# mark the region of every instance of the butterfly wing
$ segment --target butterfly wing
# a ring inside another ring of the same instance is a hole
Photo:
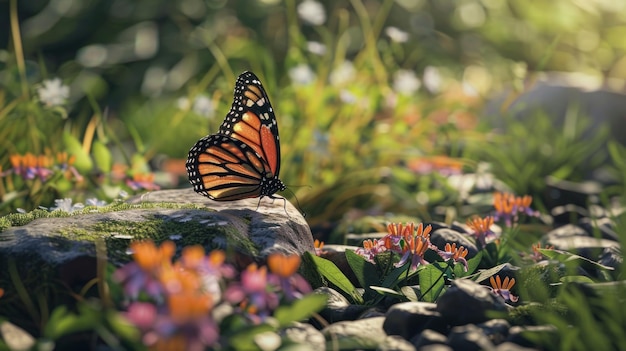
[[[195,191],[212,199],[222,201],[229,201],[262,196],[263,186],[263,176],[271,171],[268,164],[261,159],[258,153],[241,141],[232,138],[228,136],[216,134],[201,138],[190,151],[187,163],[187,168],[190,181]]]
[[[218,201],[227,201],[247,198],[269,196],[280,190],[285,190],[285,186],[278,177],[280,166],[280,148],[276,118],[268,97],[258,78],[252,72],[244,72],[238,78],[236,82],[232,107],[216,134],[207,136],[199,140],[189,152],[186,166],[190,182],[196,192]]]
[[[273,176],[278,176],[280,169],[280,149],[278,128],[276,118],[268,96],[259,79],[251,72],[244,72],[238,78],[235,85],[233,103],[229,112],[219,129],[218,134],[225,135],[243,142],[260,155],[262,159],[266,161]]]

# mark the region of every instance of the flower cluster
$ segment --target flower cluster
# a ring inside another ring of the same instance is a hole
[[[130,169],[127,165],[117,163],[113,163],[111,170],[111,178],[116,182],[123,182],[133,191],[144,190],[152,191],[161,189],[159,185],[155,183],[155,175],[152,173]]]
[[[496,221],[504,220],[507,226],[509,227],[518,220],[519,214],[523,214],[536,217],[539,213],[531,209],[530,206],[532,202],[532,196],[528,195],[522,196],[518,196],[508,193],[496,192],[494,195],[494,199],[493,203],[496,211],[494,216]]]
[[[505,299],[505,301],[517,302],[519,298],[511,293],[510,291],[515,284],[515,278],[509,279],[509,277],[505,277],[503,282],[500,277],[496,275],[494,279],[494,276],[490,277],[490,283],[492,287],[490,288],[494,294],[498,295]]]
[[[224,251],[215,250],[206,255],[202,246],[189,246],[182,250],[180,259],[172,261],[176,250],[174,243],[168,240],[157,247],[152,241],[131,243],[134,261],[117,270],[114,275],[115,280],[122,283],[125,295],[130,299],[125,317],[142,331],[144,344],[152,349],[173,349],[202,350],[219,344],[220,328],[220,319],[213,313],[218,305],[235,306],[252,324],[264,321],[283,300],[295,300],[312,290],[307,282],[296,273],[300,263],[300,257],[296,255],[271,254],[268,258],[268,266],[251,265],[241,273],[239,281],[235,279],[236,275],[235,269],[225,262]]]
[[[31,153],[27,153],[23,155],[17,154],[13,154],[9,156],[11,168],[4,172],[0,172],[0,176],[7,176],[10,174],[14,174],[26,180],[31,180],[36,178],[43,182],[50,178],[55,172],[59,172],[69,179],[73,178],[81,182],[83,178],[74,167],[75,156],[68,156],[66,152],[61,153],[57,153],[55,157],[47,155],[35,155]]]
[[[161,189],[159,185],[155,184],[154,179],[154,173],[134,173],[132,178],[126,178],[126,185],[130,187],[131,189],[136,191],[144,189],[149,191]]]
[[[429,225],[425,227],[421,222],[416,228],[412,222],[405,225],[396,223],[392,223],[387,226],[388,234],[381,239],[365,240],[362,248],[358,248],[355,252],[370,262],[375,264],[374,257],[383,252],[389,251],[401,255],[400,261],[395,264],[397,268],[407,263],[410,258],[411,264],[410,269],[415,270],[418,266],[428,264],[424,257],[427,250],[430,249],[437,253],[446,261],[451,259],[456,263],[462,263],[467,272],[467,262],[465,258],[468,252],[463,246],[457,248],[456,244],[447,244],[444,250],[439,250],[430,240],[430,233],[433,228]]]
[[[474,232],[470,234],[475,238],[475,239],[478,244],[483,248],[487,243],[492,241],[497,238],[496,234],[490,229],[494,222],[494,217],[488,216],[484,218],[475,217],[467,220],[466,225]]]
[[[457,175],[462,173],[463,163],[456,159],[445,156],[435,156],[431,157],[422,157],[409,161],[408,167],[416,173],[424,175],[434,173],[438,173],[443,176]]]

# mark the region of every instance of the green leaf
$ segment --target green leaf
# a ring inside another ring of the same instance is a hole
[[[294,321],[299,321],[307,318],[319,311],[326,306],[327,296],[322,294],[310,294],[299,299],[295,301],[290,305],[283,305],[277,308],[274,313],[274,318],[276,318],[281,326],[285,326]]]
[[[553,249],[539,249],[540,253],[551,259],[553,259],[571,267],[580,266],[584,268],[592,268],[604,270],[614,270],[614,268],[600,264],[596,262],[575,254],[565,251]]]
[[[125,318],[122,315],[119,311],[109,310],[106,315],[107,315],[107,320],[110,327],[112,333],[126,340],[134,341],[138,341],[140,334],[138,329]]]
[[[474,281],[478,283],[488,279],[492,276],[495,275],[501,271],[507,264],[508,263],[504,263],[499,265],[498,265],[489,269],[483,270],[475,274],[468,276],[464,278],[469,278],[474,280]]]
[[[83,148],[81,144],[78,139],[68,132],[64,132],[63,136],[63,140],[66,150],[69,155],[75,156],[75,160],[74,167],[81,173],[86,173],[92,170],[93,166],[93,163],[89,155]]]
[[[594,283],[594,281],[590,278],[586,276],[583,276],[578,275],[574,276],[565,276],[561,278],[560,279],[561,282],[565,283],[569,283],[573,282],[578,283]]]
[[[404,266],[398,267],[394,269],[387,275],[383,281],[382,286],[389,287],[393,288],[400,284],[402,281],[407,280],[417,274],[422,267],[421,265],[418,269],[414,271],[406,273],[410,267],[410,263],[406,263]]]
[[[105,173],[109,173],[111,171],[112,163],[112,157],[109,149],[100,141],[97,140],[93,142],[92,148],[92,152],[94,160],[96,165],[99,170]]]
[[[94,329],[99,323],[99,314],[102,311],[96,311],[91,307],[84,303],[78,304],[78,315],[68,311],[66,307],[62,305],[55,308],[52,313],[44,329],[44,336],[53,340],[55,340],[63,336],[77,332]]]
[[[355,275],[361,286],[365,288],[365,296],[368,296],[372,294],[372,289],[371,291],[370,286],[378,284],[380,278],[378,274],[378,270],[376,266],[370,262],[366,261],[363,257],[350,250],[346,250],[345,253],[347,261]]]
[[[326,259],[313,255],[309,255],[315,265],[319,273],[338,288],[350,297],[356,304],[363,304],[363,299],[354,286],[350,281],[334,263]]]
[[[455,263],[453,271],[455,278],[461,278],[470,275],[475,272],[480,263],[482,259],[483,254],[480,250],[473,258],[467,260],[468,268],[467,272],[464,271],[464,265],[461,263]]]
[[[384,287],[375,286],[371,286],[371,289],[377,292],[382,295],[387,296],[400,297],[400,298],[404,297],[404,295],[392,289]]]
[[[445,280],[443,276],[447,268],[447,263],[442,267],[440,262],[436,262],[425,266],[420,272],[419,275],[420,289],[422,293],[421,299],[426,302],[435,302],[441,292],[443,291]]]
[[[417,287],[413,286],[402,286],[400,290],[405,297],[406,298],[410,301],[414,302],[418,302],[421,295],[420,291]]]
[[[611,139],[608,143],[608,149],[611,159],[618,168],[622,170],[626,170],[626,150],[620,145],[616,142]]]

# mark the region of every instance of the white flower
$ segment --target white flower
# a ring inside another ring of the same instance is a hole
[[[351,81],[356,77],[356,71],[351,61],[345,61],[342,63],[331,72],[329,79],[331,84],[335,86],[342,85]]]
[[[322,56],[326,53],[326,47],[324,44],[314,41],[311,41],[307,42],[307,50],[312,53],[317,55]]]
[[[418,79],[413,71],[405,70],[399,70],[394,74],[393,88],[397,93],[405,95],[409,95],[414,93],[420,88],[421,84],[420,80]]]
[[[70,198],[65,198],[63,199],[58,199],[54,200],[55,202],[55,206],[51,207],[49,211],[54,211],[59,210],[64,211],[68,213],[70,213],[74,211],[79,210],[84,208],[84,205],[82,203],[78,203],[72,204],[72,199]]]
[[[102,207],[107,205],[107,202],[103,200],[100,200],[96,198],[90,198],[86,199],[86,204],[89,206]]]
[[[427,66],[424,71],[423,76],[423,83],[427,90],[434,94],[440,92],[442,79],[438,69],[432,66]]]
[[[43,81],[41,87],[37,88],[37,93],[41,102],[45,104],[46,106],[51,107],[63,105],[69,97],[69,87],[63,84],[60,78],[53,78],[55,79],[47,80]]]
[[[208,97],[203,95],[198,95],[194,100],[192,110],[197,114],[204,117],[208,118],[212,118],[215,114],[215,110],[213,102]]]
[[[297,12],[300,18],[306,23],[313,25],[322,25],[326,20],[326,15],[325,10],[322,4],[316,1],[312,0],[305,0],[297,6]]]
[[[307,85],[311,83],[315,78],[315,74],[309,66],[305,64],[299,64],[289,70],[289,76],[292,82],[296,85]]]
[[[191,105],[190,100],[186,97],[182,97],[178,98],[176,103],[178,108],[181,110],[185,111],[190,109]]]
[[[356,96],[351,93],[350,91],[343,89],[339,91],[339,97],[342,102],[346,104],[352,104],[356,102],[357,100]]]
[[[387,36],[389,36],[391,40],[395,42],[402,43],[407,42],[409,38],[409,34],[408,33],[403,31],[396,27],[391,26],[384,29]]]

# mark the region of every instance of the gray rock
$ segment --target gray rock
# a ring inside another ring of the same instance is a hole
[[[449,346],[445,344],[431,344],[422,347],[417,350],[422,351],[453,351],[453,349]]]
[[[377,351],[415,351],[416,349],[411,343],[401,337],[393,335],[394,336],[387,336],[379,346],[378,345]]]
[[[59,279],[66,285],[80,287],[96,276],[96,242],[101,255],[106,253],[108,262],[119,264],[130,260],[127,250],[130,241],[140,239],[153,239],[157,242],[169,239],[178,243],[179,248],[185,245],[200,244],[208,250],[218,248],[231,250],[237,254],[235,263],[244,266],[253,261],[262,261],[271,252],[300,253],[314,250],[311,232],[303,217],[289,202],[252,199],[229,202],[216,202],[197,194],[191,189],[153,191],[128,201],[100,208],[90,207],[70,213],[59,211],[50,212],[39,210],[24,214],[13,214],[0,218],[3,230],[0,234],[0,267],[6,267],[9,260],[15,263],[27,289],[43,286],[41,279]],[[7,280],[7,270],[0,270],[0,281]]]
[[[448,336],[448,344],[453,350],[476,351],[485,351],[494,350],[495,347],[487,335],[485,335],[482,329],[473,324],[466,324],[468,325],[458,326],[453,328]]]
[[[437,306],[435,303],[419,302],[404,302],[392,306],[387,312],[383,328],[388,335],[398,335],[406,339],[410,339],[424,329],[431,329],[440,332],[446,332],[447,326],[440,313],[436,311]]]
[[[504,319],[493,319],[486,322],[476,325],[482,329],[484,334],[488,337],[495,346],[504,342],[508,336],[509,330],[511,327],[508,321]]]
[[[363,305],[353,305],[342,295],[334,289],[326,287],[322,287],[315,289],[315,292],[324,294],[328,296],[327,304],[326,307],[319,312],[320,316],[329,323],[333,323],[343,321],[349,321],[356,320],[363,313],[371,307]],[[319,327],[323,327],[320,324]]]
[[[577,254],[592,260],[596,259],[600,250],[607,248],[612,248],[619,247],[619,242],[607,239],[592,238],[586,230],[576,225],[568,224],[552,230],[543,236],[542,241],[549,245],[553,245],[556,249],[570,251]]]
[[[327,342],[327,349],[338,349],[342,350],[357,349],[376,349],[382,344],[387,336],[382,327],[385,317],[376,317],[352,321],[344,321],[332,324],[323,329],[322,332],[326,338]]]
[[[541,349],[523,347],[523,346],[510,342],[504,342],[496,346],[495,350],[498,351],[537,351]]]
[[[150,192],[128,202],[134,203],[141,202],[164,202],[184,204],[194,204],[218,213],[230,221],[235,228],[252,242],[259,250],[260,257],[264,257],[273,252],[277,251],[302,254],[306,251],[313,252],[314,250],[312,234],[306,221],[300,212],[287,200],[277,195],[275,200],[267,198],[260,199],[248,199],[226,202],[214,201],[197,194],[191,189],[182,189],[180,190],[166,190]]]
[[[453,281],[450,288],[443,294],[439,298],[437,302],[437,309],[448,324],[454,326],[462,325],[472,323],[481,323],[490,319],[487,315],[488,312],[499,312],[506,313],[507,307],[503,299],[490,292],[486,287],[466,279],[458,279]]]
[[[617,270],[620,268],[623,262],[623,256],[619,247],[612,247],[604,249],[600,258],[597,262],[605,266],[611,267]]]
[[[546,206],[551,209],[558,206],[571,205],[582,207],[586,207],[590,202],[592,200],[596,199],[602,190],[602,186],[597,182],[593,181],[575,182],[559,179],[552,177],[546,177]]]
[[[546,240],[546,245],[553,245],[557,249],[568,251],[572,251],[591,259],[593,259],[593,257],[585,253],[589,251],[588,249],[594,249],[615,248],[619,247],[619,243],[615,241],[606,239],[599,239],[582,236],[572,236],[570,237],[550,238]]]
[[[430,329],[426,329],[421,332],[410,339],[410,340],[415,347],[421,350],[421,348],[428,345],[439,344],[445,344],[447,341],[447,337],[443,334]]]
[[[296,344],[305,345],[309,346],[311,350],[323,350],[326,344],[324,336],[322,333],[311,325],[306,323],[295,322],[289,326],[279,331],[282,338],[290,341]]]
[[[457,247],[462,245],[468,250],[468,254],[466,258],[469,259],[473,257],[478,253],[478,249],[474,241],[468,234],[464,234],[449,228],[443,228],[435,230],[432,234],[430,238],[432,243],[437,246],[441,250],[445,249],[445,243],[456,243]]]
[[[550,231],[544,235],[544,239],[554,239],[570,237],[575,236],[588,236],[588,232],[584,229],[578,226],[572,224],[568,224],[556,228]]]
[[[612,240],[619,241],[619,234],[614,231],[615,226],[613,222],[610,218],[583,218],[579,220],[579,224],[590,236],[595,237],[600,236],[600,238]]]

